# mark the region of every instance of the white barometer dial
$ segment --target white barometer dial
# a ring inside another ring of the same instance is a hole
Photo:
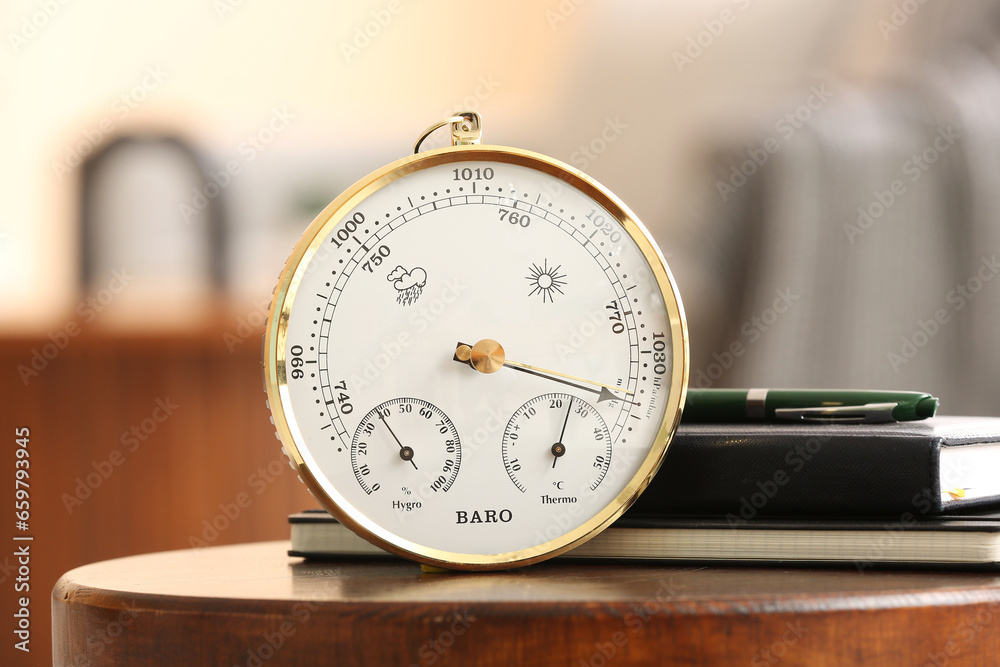
[[[627,508],[657,470],[680,417],[688,373],[687,340],[681,303],[662,256],[635,216],[607,190],[577,170],[548,157],[509,147],[478,145],[479,116],[467,112],[447,120],[458,145],[411,155],[368,175],[333,201],[306,230],[279,279],[265,337],[265,383],[278,434],[294,466],[317,500],[348,527],[383,548],[427,564],[456,569],[497,569],[532,563],[572,548],[605,528]]]

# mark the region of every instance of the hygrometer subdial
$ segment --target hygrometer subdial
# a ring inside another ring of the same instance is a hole
[[[522,493],[541,494],[543,503],[561,502],[560,498],[571,498],[596,489],[606,477],[612,457],[612,440],[605,422],[597,408],[585,400],[567,393],[550,393],[535,397],[522,405],[509,420],[502,439],[502,459],[509,478]]]
[[[446,493],[455,481],[459,472],[462,456],[459,435],[452,421],[440,408],[422,399],[403,397],[382,402],[368,412],[357,427],[351,445],[350,458],[354,474],[363,491],[370,496],[381,492],[392,497],[417,495],[423,497]]]

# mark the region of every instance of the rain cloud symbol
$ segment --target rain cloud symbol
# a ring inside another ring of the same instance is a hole
[[[402,266],[397,266],[387,277],[388,281],[392,282],[394,287],[397,291],[397,303],[401,304],[405,306],[413,303],[419,298],[426,283],[427,277],[426,271],[420,267],[416,267],[408,271]]]

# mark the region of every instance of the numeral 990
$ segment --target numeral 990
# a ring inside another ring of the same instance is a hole
[[[291,355],[292,355],[288,363],[292,368],[290,375],[292,379],[299,379],[304,377],[304,372],[301,367],[305,364],[302,358],[303,350],[300,345],[293,345],[290,349]]]

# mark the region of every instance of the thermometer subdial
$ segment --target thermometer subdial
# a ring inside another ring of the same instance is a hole
[[[595,490],[606,477],[612,455],[611,436],[604,420],[596,408],[584,400],[566,393],[550,393],[533,398],[521,406],[509,420],[502,439],[502,455],[505,468],[512,482],[522,492],[543,493],[543,499],[554,494],[570,495],[587,490]]]
[[[456,480],[461,464],[461,445],[457,429],[449,418],[440,408],[422,399],[404,397],[392,399],[379,404],[365,415],[356,430],[352,442],[350,456],[354,475],[366,494],[371,495],[386,487],[390,493],[418,491],[425,497],[447,492]]]

